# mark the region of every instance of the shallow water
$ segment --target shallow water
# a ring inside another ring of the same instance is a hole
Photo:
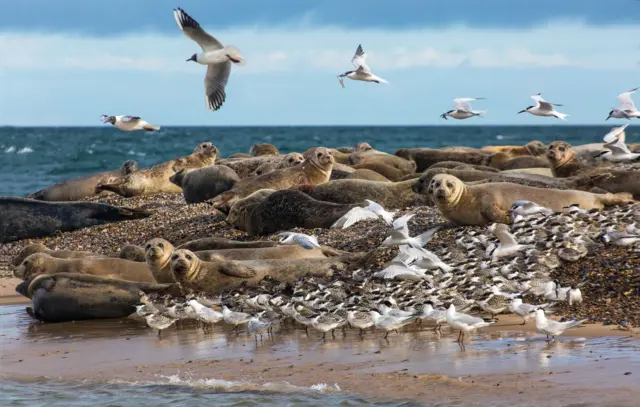
[[[348,146],[366,140],[376,149],[392,153],[400,147],[441,147],[451,145],[462,145],[476,147],[493,144],[523,144],[535,139],[545,142],[561,139],[572,144],[599,142],[612,126],[472,126],[446,125],[446,126],[322,127],[167,127],[156,133],[133,133],[121,132],[109,126],[97,127],[0,127],[0,195],[22,196],[64,180],[117,168],[126,160],[133,159],[138,161],[141,167],[147,167],[162,161],[189,154],[201,141],[213,141],[223,157],[238,152],[247,152],[253,143],[273,143],[284,153],[295,151],[301,152],[313,146],[322,145],[330,147]],[[632,128],[626,136],[630,143],[635,139]]]

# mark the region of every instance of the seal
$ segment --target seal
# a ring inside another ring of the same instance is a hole
[[[128,260],[136,262],[145,262],[146,260],[145,252],[144,248],[137,245],[127,244],[120,249],[118,257],[122,259]]]
[[[170,181],[182,189],[185,200],[187,204],[203,202],[231,189],[240,179],[236,173],[231,168],[221,165],[213,165],[197,169],[182,169],[170,177]]]
[[[546,153],[547,147],[545,144],[538,140],[534,140],[522,146],[486,146],[481,148],[481,150],[490,152],[495,153],[504,153],[511,158],[521,156],[542,156]]]
[[[329,150],[325,148],[316,148],[305,160],[303,163],[294,167],[277,170],[252,179],[247,180],[236,184],[232,189],[214,198],[212,202],[215,208],[226,212],[225,208],[230,208],[236,201],[245,197],[261,189],[285,189],[304,184],[317,185],[329,181],[334,162],[333,156]]]
[[[280,162],[280,158],[271,156],[262,156],[256,157],[236,160],[223,160],[218,163],[222,165],[226,166],[232,169],[241,179],[245,179],[250,178],[257,168],[264,164],[269,163],[276,164],[276,165]]]
[[[408,160],[412,160],[417,164],[416,172],[423,172],[434,164],[443,161],[455,161],[467,164],[478,165],[485,165],[488,156],[494,153],[477,150],[472,152],[446,151],[434,149],[420,148],[411,149],[403,148],[396,151],[394,155]]]
[[[46,201],[76,201],[88,197],[94,196],[98,194],[96,188],[98,184],[111,182],[116,179],[133,173],[139,170],[138,163],[132,159],[124,162],[120,168],[112,171],[108,171],[75,179],[67,180],[63,181],[45,189],[36,192],[27,196],[27,198]]]
[[[121,318],[131,315],[135,310],[135,305],[140,302],[140,292],[149,293],[179,295],[181,290],[178,284],[155,284],[127,281],[82,274],[61,273],[52,275],[40,275],[33,279],[28,286],[27,297],[32,299],[33,309],[33,316],[40,321],[49,322],[62,322],[108,318]]]
[[[353,165],[352,168],[359,169],[366,169],[374,171],[383,176],[388,180],[395,182],[401,179],[406,174],[402,171],[398,169],[383,163],[369,162],[363,162],[365,163],[357,164]]]
[[[35,276],[42,274],[73,273],[86,274],[94,275],[131,281],[155,283],[153,276],[146,264],[117,258],[99,258],[95,257],[75,258],[55,258],[45,253],[34,253],[26,258],[15,268],[14,273],[15,276],[24,280],[29,280]]]
[[[236,153],[228,156],[227,159],[231,159],[242,158],[240,159],[248,158],[252,158],[253,156],[249,154],[243,153]]]
[[[506,170],[528,168],[549,168],[549,161],[543,156],[542,157],[525,155],[521,156],[512,157],[506,153],[496,153],[488,157],[487,165],[500,170]]]
[[[345,178],[350,179],[357,179],[374,181],[383,182],[392,182],[386,178],[382,175],[372,170],[366,169],[358,169],[350,174]]]
[[[428,204],[429,201],[423,196],[414,192],[411,188],[415,181],[413,178],[408,180],[400,182],[381,182],[351,179],[336,180],[323,184],[315,186],[303,186],[296,188],[317,200],[345,204],[359,204],[368,199],[378,203],[387,209],[399,209],[411,206],[419,206]]]
[[[220,237],[209,237],[186,242],[176,247],[179,249],[184,249],[192,251],[217,250],[228,249],[251,249],[258,248],[273,247],[277,245],[277,242],[273,241],[240,241],[232,240]]]
[[[620,194],[594,194],[586,191],[544,189],[509,183],[489,183],[480,185],[468,186],[461,180],[451,175],[441,174],[433,177],[429,187],[432,191],[432,198],[443,216],[454,223],[461,225],[485,225],[491,223],[510,223],[509,211],[513,203],[518,200],[528,200],[559,212],[562,208],[577,203],[582,209],[601,209],[606,206],[630,204],[634,201],[627,196]]]
[[[482,165],[478,165],[468,164],[460,162],[454,161],[444,161],[433,164],[429,169],[438,168],[461,169],[470,169],[487,172],[499,172],[499,170],[495,168],[487,166]]]
[[[403,175],[415,173],[417,167],[414,161],[405,159],[398,156],[384,153],[376,153],[366,152],[364,153],[352,153],[349,158],[349,164],[354,165],[366,163],[375,164],[383,164],[401,171]]]
[[[338,270],[342,271],[353,265],[359,265],[366,262],[368,255],[359,253],[330,258],[314,258],[290,260],[254,260],[244,261],[228,260],[221,258],[214,261],[202,261],[191,251],[180,249],[173,251],[171,263],[174,275],[184,288],[211,293],[217,293],[243,285],[256,285],[267,276],[279,281],[288,282],[295,281],[299,278],[307,276],[328,277]]]
[[[256,207],[266,198],[276,191],[272,189],[262,189],[257,191],[245,198],[238,200],[230,209],[225,221],[230,226],[235,227],[241,230],[246,231],[245,225],[248,223],[248,218]]]
[[[211,142],[205,142],[198,145],[193,153],[187,156],[171,160],[117,179],[107,183],[98,184],[96,191],[109,191],[114,192],[124,197],[128,197],[150,195],[160,193],[177,193],[181,192],[181,188],[170,181],[170,177],[182,169],[199,168],[215,164],[218,150]]]
[[[160,238],[154,238],[145,243],[144,247],[146,264],[151,272],[155,280],[159,283],[174,283],[176,281],[172,272],[170,263],[171,253],[176,249],[171,243],[164,239]]]
[[[283,230],[288,230],[298,227],[307,229],[324,228],[329,228],[340,218],[350,210],[359,205],[355,204],[340,204],[315,200],[300,190],[281,190],[271,194],[256,206],[248,215],[246,225],[233,223],[238,229],[246,231],[250,235],[264,235]]]
[[[563,142],[554,142],[549,146],[547,157],[550,163],[552,172],[555,177],[561,178],[574,177],[578,175],[587,175],[591,177],[594,187],[613,193],[631,193],[635,199],[640,199],[640,172],[617,170],[609,168],[588,167],[582,164],[570,144]]]
[[[87,202],[50,202],[14,197],[0,197],[0,243],[5,243],[30,238],[50,236],[60,232],[72,231],[86,227],[107,223],[138,219],[149,217],[152,213],[145,210],[113,206],[107,204]]]
[[[26,246],[12,259],[11,264],[13,266],[19,266],[29,255],[37,253],[45,253],[56,258],[73,258],[96,257],[107,257],[100,254],[86,251],[57,250],[52,250],[43,244],[39,243],[34,243]]]
[[[255,144],[251,146],[250,150],[250,154],[256,157],[261,156],[279,156],[280,154],[279,150],[272,144],[265,143],[263,144]]]
[[[268,162],[260,165],[252,174],[252,176],[259,176],[273,171],[277,169],[290,168],[302,163],[304,161],[304,157],[299,153],[290,153],[281,158],[281,162]]]

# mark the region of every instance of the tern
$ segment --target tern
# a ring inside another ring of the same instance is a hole
[[[373,201],[366,199],[368,205],[364,207],[357,206],[350,210],[333,224],[330,228],[340,228],[345,229],[362,220],[382,218],[388,225],[392,224],[395,213],[387,211],[379,204]]]
[[[152,131],[156,131],[160,130],[160,127],[155,125],[150,124],[138,116],[122,115],[117,116],[101,115],[100,118],[104,123],[110,123],[117,128],[122,131],[135,131],[139,130]]]
[[[202,29],[197,21],[180,8],[173,10],[175,19],[179,27],[187,37],[196,42],[202,49],[201,53],[193,54],[187,61],[193,61],[203,65],[207,65],[207,70],[204,82],[207,109],[215,111],[219,109],[225,101],[226,97],[225,88],[228,81],[231,70],[231,63],[240,64],[245,61],[237,47],[230,45],[224,46],[215,38]]]
[[[581,320],[575,320],[564,322],[560,322],[549,319],[545,316],[544,310],[538,309],[535,314],[536,318],[536,327],[538,331],[547,335],[547,338],[551,337],[553,341],[557,335],[561,335],[565,330],[576,327],[582,324],[587,321],[587,319]]]
[[[383,241],[382,246],[391,246],[408,245],[415,248],[421,248],[426,245],[440,228],[439,225],[415,237],[409,237],[408,221],[416,214],[412,213],[400,217],[393,221],[393,230],[390,235]]]
[[[615,128],[604,137],[605,142],[604,147],[609,150],[600,152],[594,156],[594,159],[598,157],[611,162],[623,162],[636,160],[640,158],[640,154],[631,152],[624,141],[625,137],[620,136],[628,126],[626,123],[625,125]]]
[[[314,247],[319,248],[321,247],[317,239],[317,237],[295,232],[283,232],[278,234],[280,237],[279,243],[285,245],[298,245],[308,250],[312,250]]]
[[[451,304],[446,311],[446,321],[449,326],[460,331],[457,342],[462,343],[464,342],[465,333],[470,333],[479,328],[488,326],[495,322],[478,317],[475,317],[467,314],[456,312],[455,304]]]
[[[474,111],[471,106],[469,102],[477,100],[483,100],[486,98],[457,98],[453,100],[454,102],[454,109],[450,110],[445,113],[443,113],[440,117],[447,120],[447,116],[456,119],[460,120],[465,119],[476,116],[480,116],[486,113],[486,111]]]
[[[606,120],[610,118],[625,118],[630,120],[632,118],[640,118],[640,111],[638,111],[631,97],[632,94],[640,88],[635,88],[625,92],[621,93],[616,97],[619,103],[618,107],[614,108],[610,111],[608,116]]]
[[[536,102],[536,106],[530,106],[518,112],[517,114],[527,112],[536,116],[542,116],[555,117],[562,120],[566,120],[567,115],[569,114],[565,114],[555,111],[552,106],[562,106],[561,104],[557,104],[551,103],[546,101],[542,98],[540,93],[537,94],[530,97]]]
[[[341,85],[344,89],[344,83],[342,78],[346,77],[353,80],[357,80],[369,82],[382,83],[388,83],[387,81],[373,74],[366,63],[366,55],[361,45],[359,45],[351,61],[356,70],[348,71],[338,76]]]

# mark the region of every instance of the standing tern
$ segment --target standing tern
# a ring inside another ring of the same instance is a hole
[[[536,327],[538,331],[547,335],[547,340],[550,335],[553,341],[557,335],[561,335],[565,330],[576,327],[582,324],[587,321],[587,319],[581,320],[575,320],[564,322],[560,322],[549,319],[545,316],[544,310],[538,309],[535,314],[536,318]]]
[[[625,118],[630,120],[632,118],[640,118],[640,111],[638,111],[631,97],[632,94],[640,88],[635,88],[625,92],[621,93],[616,97],[619,103],[618,107],[614,108],[610,111],[608,116],[606,120],[610,118]]]
[[[197,21],[187,14],[184,10],[178,8],[174,10],[174,17],[179,27],[187,37],[193,40],[201,47],[203,52],[197,54],[193,54],[187,61],[194,61],[203,65],[207,65],[207,71],[204,82],[206,99],[206,105],[207,109],[215,111],[219,109],[225,101],[226,97],[225,89],[231,70],[231,62],[238,64],[244,63],[244,59],[240,53],[239,49],[231,45],[224,46],[215,38],[202,29]]]
[[[530,97],[536,102],[536,106],[530,106],[518,112],[517,114],[527,112],[536,116],[540,116],[555,117],[562,120],[566,120],[567,115],[569,114],[565,114],[555,111],[552,106],[562,106],[561,104],[557,104],[551,103],[546,101],[542,98],[540,93],[537,94]]]
[[[353,80],[357,80],[369,82],[382,83],[388,83],[387,81],[373,74],[366,63],[366,55],[361,45],[359,45],[351,61],[356,70],[348,71],[338,76],[341,86],[344,88],[343,78],[346,77]]]
[[[483,100],[486,98],[457,98],[453,100],[454,102],[454,109],[450,110],[445,113],[443,113],[440,117],[447,120],[447,116],[456,119],[460,120],[465,119],[476,116],[480,116],[486,113],[486,111],[474,111],[471,106],[469,102],[477,100]]]
[[[117,128],[122,131],[134,131],[141,130],[152,131],[156,131],[160,130],[160,127],[155,125],[150,124],[138,116],[123,115],[113,116],[105,115],[101,115],[100,118],[103,123],[110,123]]]

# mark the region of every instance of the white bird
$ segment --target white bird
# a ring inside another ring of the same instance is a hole
[[[547,308],[551,305],[547,303],[538,305],[534,305],[523,302],[521,298],[517,297],[518,298],[513,298],[509,306],[509,310],[515,314],[523,317],[523,321],[522,325],[525,325],[528,320],[535,315],[535,311],[538,309]]]
[[[167,329],[178,320],[174,318],[169,316],[155,313],[157,314],[150,314],[145,317],[146,322],[148,326],[154,329],[158,330],[158,335],[160,338],[162,330]]]
[[[487,250],[488,256],[494,261],[500,258],[516,256],[516,254],[533,246],[531,245],[522,245],[517,242],[514,237],[509,231],[507,225],[494,223],[488,229],[499,239],[500,243],[494,247],[488,247]]]
[[[401,245],[399,248],[399,254],[396,258],[398,259],[402,258],[406,259],[406,264],[412,264],[420,268],[432,270],[435,269],[441,269],[442,271],[449,272],[453,270],[453,268],[445,263],[434,253],[423,248],[416,248],[406,245]]]
[[[527,217],[539,214],[546,216],[552,215],[555,212],[549,208],[542,206],[530,201],[526,200],[516,200],[512,205],[511,210],[511,214],[512,220],[518,215]]]
[[[136,116],[124,115],[113,116],[105,115],[101,115],[100,118],[103,123],[110,123],[120,130],[123,131],[134,131],[141,130],[152,131],[156,131],[160,130],[160,127],[155,125],[150,124],[144,120],[140,117]]]
[[[401,262],[396,260],[391,262],[390,264],[383,269],[373,274],[372,277],[376,278],[387,279],[394,279],[401,280],[418,281],[426,279],[426,275],[422,272],[414,269]]]
[[[441,326],[443,322],[446,322],[446,310],[436,309],[433,306],[433,302],[428,301],[423,304],[422,312],[421,312],[418,317],[421,320],[427,320],[434,321],[436,325],[433,331],[441,331]]]
[[[349,310],[347,313],[347,321],[351,327],[356,328],[360,330],[360,335],[364,334],[364,330],[374,326],[374,322],[371,316],[368,312],[365,312],[353,310]]]
[[[341,85],[344,89],[344,83],[342,78],[346,77],[353,80],[357,80],[369,82],[382,83],[388,83],[387,81],[373,74],[366,63],[366,56],[367,56],[363,50],[361,45],[359,45],[351,61],[356,70],[348,71],[338,76]]]
[[[194,61],[203,65],[207,65],[207,71],[204,82],[207,109],[215,111],[219,109],[225,101],[226,97],[225,89],[231,72],[231,63],[241,64],[245,61],[238,49],[233,45],[224,46],[215,38],[202,29],[198,22],[181,9],[179,8],[173,10],[175,19],[179,27],[187,37],[196,42],[202,49],[202,53],[194,54],[186,61]]]
[[[603,141],[606,143],[614,143],[621,138],[620,137],[620,136],[629,125],[628,123],[618,127],[615,127],[608,133],[603,137]],[[625,141],[624,139],[623,142]]]
[[[517,113],[522,113],[527,112],[533,115],[538,116],[555,117],[559,119],[565,120],[568,115],[558,112],[554,110],[553,106],[562,106],[561,104],[557,104],[551,103],[546,101],[542,98],[540,93],[537,94],[530,97],[536,102],[536,106],[529,106]]]
[[[547,335],[547,339],[550,335],[553,341],[557,335],[561,335],[565,330],[576,327],[582,324],[587,321],[587,319],[581,320],[575,320],[564,322],[560,322],[549,319],[545,316],[544,310],[538,309],[535,314],[536,318],[536,327],[538,331]]]
[[[290,232],[283,232],[278,234],[280,237],[279,243],[285,245],[298,245],[308,250],[312,250],[314,247],[319,248],[321,247],[318,241],[317,237],[308,235],[302,233]]]
[[[606,243],[621,247],[628,246],[632,245],[640,241],[640,234],[633,234],[626,232],[619,232],[612,230],[610,230],[603,234],[601,240]]]
[[[618,107],[614,108],[610,111],[608,116],[606,120],[610,118],[624,118],[628,119],[635,118],[640,118],[640,111],[638,111],[631,97],[632,94],[640,88],[635,88],[622,93],[617,96],[618,103],[619,101]]]
[[[195,299],[191,299],[186,302],[194,309],[197,319],[205,323],[214,324],[224,318],[222,313],[213,309],[203,305]]]
[[[543,293],[544,298],[550,301],[555,301],[559,302],[568,300],[568,293],[571,287],[562,287],[555,281],[550,281],[545,284],[544,291],[544,295]]]
[[[629,125],[627,124],[613,130],[605,136],[605,140],[611,140],[604,145],[607,150],[598,153],[594,158],[598,157],[611,162],[618,162],[633,161],[640,158],[640,154],[631,152],[622,138],[616,137]]]
[[[579,204],[572,204],[562,208],[566,213],[571,214],[576,214],[585,215],[589,213],[590,212],[586,210],[579,207]]]
[[[383,241],[382,246],[391,246],[408,245],[417,248],[422,248],[425,244],[429,242],[434,235],[441,227],[435,227],[415,237],[409,237],[408,221],[416,214],[408,214],[395,219],[392,224],[393,230],[390,235]]]
[[[454,102],[454,109],[448,111],[439,116],[447,121],[447,116],[456,119],[460,120],[465,119],[476,116],[480,116],[486,113],[486,111],[477,111],[473,110],[469,102],[477,100],[483,100],[486,98],[457,98],[453,100]]]
[[[340,228],[345,229],[360,221],[370,219],[378,219],[380,216],[387,224],[391,225],[393,221],[394,212],[387,212],[382,206],[375,202],[367,199],[365,201],[369,204],[365,207],[358,206],[353,208],[335,222],[330,228]]]
[[[250,318],[252,317],[250,314],[241,312],[235,312],[228,309],[228,307],[224,306],[222,314],[225,322],[229,324],[234,325],[234,330],[238,331],[237,330],[239,325],[245,324],[249,322]]]
[[[323,333],[322,338],[325,340],[326,332],[331,331],[332,337],[336,338],[334,333],[335,329],[339,328],[346,324],[347,320],[335,314],[325,313],[317,316],[311,320],[311,326],[316,330]]]
[[[386,340],[390,331],[395,331],[397,334],[399,329],[413,322],[418,318],[419,314],[415,314],[410,316],[382,315],[376,310],[371,310],[369,313],[371,317],[374,322],[375,327],[383,330],[386,332],[384,338]]]
[[[496,321],[486,321],[482,318],[456,312],[454,304],[450,304],[450,305],[446,312],[446,321],[449,326],[460,331],[457,341],[460,343],[464,342],[465,333],[470,333],[479,328],[489,326]]]
[[[272,321],[268,321],[262,320],[256,316],[252,316],[248,322],[247,330],[249,335],[253,334],[257,340],[258,335],[260,335],[261,342],[264,333],[269,331],[273,323]]]
[[[578,305],[580,305],[583,301],[582,293],[580,289],[580,288],[575,285],[572,285],[569,290],[567,294],[568,298],[569,306]]]

